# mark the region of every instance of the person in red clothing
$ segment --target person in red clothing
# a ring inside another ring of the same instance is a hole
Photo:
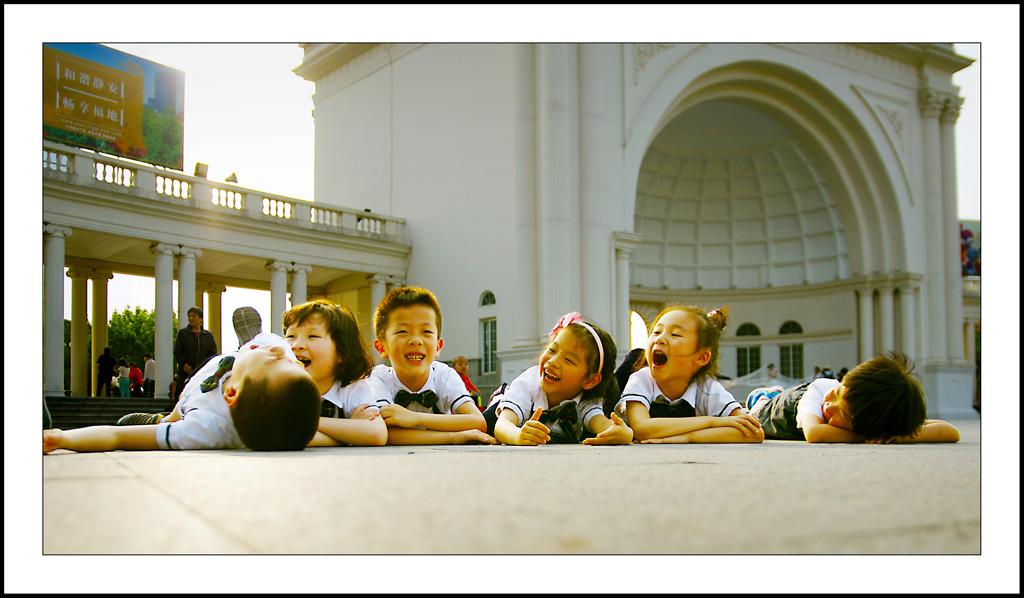
[[[468,374],[469,364],[467,358],[463,356],[458,356],[453,360],[452,365],[461,378],[470,394],[476,403],[478,408],[483,411],[484,407],[481,403],[480,390],[468,379]]]
[[[142,371],[134,362],[131,362],[129,366],[130,396],[135,397],[143,397],[143,387],[144,383]]]

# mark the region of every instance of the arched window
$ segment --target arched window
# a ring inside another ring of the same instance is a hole
[[[490,291],[485,291],[481,296],[479,306],[493,305],[496,303],[495,295]]]
[[[760,368],[760,345],[748,346],[737,347],[737,377],[741,377]],[[741,324],[737,330],[737,336],[760,336],[760,330],[754,323],[747,323]]]
[[[799,334],[804,333],[800,324],[791,320],[787,321],[780,327],[779,334]]]
[[[755,324],[747,322],[739,326],[736,333],[737,336],[758,336],[761,334],[759,328]]]
[[[803,347],[802,343],[780,344],[780,371],[782,375],[790,378],[803,379]],[[790,320],[785,322],[780,328],[779,335],[790,334],[803,334],[802,326],[798,322]]]

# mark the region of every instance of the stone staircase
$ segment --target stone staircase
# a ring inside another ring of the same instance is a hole
[[[103,397],[48,397],[44,399],[52,420],[51,428],[69,429],[95,425],[113,425],[123,415],[136,412],[147,413],[168,412],[169,398]],[[46,424],[44,414],[44,429]]]

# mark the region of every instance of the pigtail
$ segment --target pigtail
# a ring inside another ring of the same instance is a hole
[[[715,309],[706,314],[708,319],[713,326],[718,330],[719,334],[725,330],[729,313],[728,306],[723,306],[723,307]]]

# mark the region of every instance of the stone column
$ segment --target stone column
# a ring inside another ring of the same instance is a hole
[[[291,265],[292,277],[291,306],[293,307],[307,302],[307,274],[312,271],[312,265],[296,264]]]
[[[616,274],[614,284],[615,291],[614,320],[614,335],[619,355],[619,361],[628,352],[631,345],[631,314],[629,297],[630,289],[630,279],[629,270],[630,260],[632,255],[643,236],[635,233],[616,231],[614,237],[616,260]]]
[[[397,288],[402,287],[406,285],[406,281],[401,278],[392,276],[387,278],[387,292],[390,292]],[[373,308],[376,309],[376,304]]]
[[[71,228],[52,224],[44,224],[44,244],[43,248],[44,270],[43,335],[43,386],[44,396],[64,396],[63,372],[64,320],[64,280],[65,238],[73,233]]]
[[[963,325],[963,340],[966,352],[965,356],[966,362],[972,368],[976,367],[976,341],[975,339],[977,320],[970,318],[965,318]]]
[[[580,216],[577,47],[573,44],[540,44],[536,46],[537,70],[537,154],[538,234],[540,251],[537,259],[539,307],[538,313],[540,330],[534,332],[539,336],[546,334],[554,323],[566,312],[579,310],[581,302],[581,271]]]
[[[153,356],[156,366],[155,397],[169,396],[168,390],[173,377],[174,363],[173,348],[176,330],[173,330],[173,281],[174,257],[179,251],[178,246],[154,242],[148,250],[154,255],[155,301],[154,348]],[[182,326],[187,325],[187,317],[184,323],[178,322]]]
[[[92,362],[90,366],[92,390],[93,396],[98,396],[97,381],[99,372],[96,361],[108,346],[108,310],[107,293],[109,280],[113,278],[113,273],[108,270],[94,269],[91,275],[92,285]]]
[[[902,344],[901,351],[906,354],[909,358],[916,361],[917,355],[916,346],[916,329],[915,324],[917,316],[917,312],[915,300],[915,287],[911,284],[900,285],[901,330]]]
[[[387,292],[387,282],[389,277],[379,274],[367,276],[370,287],[371,321],[377,307],[383,299]]]
[[[948,357],[953,365],[968,365],[961,330],[963,318],[963,290],[958,209],[956,147],[955,127],[964,99],[954,95],[946,96],[941,119],[942,188],[943,206],[944,240],[946,307],[946,326],[948,342]]]
[[[287,273],[292,264],[286,262],[273,260],[267,263],[265,267],[270,273],[271,309],[270,319],[268,325],[268,332],[283,334],[282,325],[282,319],[286,309],[287,279]]]
[[[193,302],[196,296],[196,258],[202,257],[202,250],[195,248],[180,246],[178,264],[178,322],[179,328],[185,326],[187,322],[187,311],[194,306]]]
[[[71,374],[70,380],[72,396],[79,397],[89,396],[89,379],[91,372],[88,345],[88,320],[87,316],[88,306],[88,278],[93,272],[92,268],[70,267],[67,273],[72,283],[71,308],[71,336],[70,340]]]
[[[534,45],[530,44],[517,45],[514,53],[515,167],[516,235],[517,239],[516,292],[517,309],[512,346],[517,349],[527,348],[531,350],[539,344],[538,336],[537,241],[536,137]]]
[[[858,290],[859,300],[859,363],[866,361],[874,356],[873,321],[874,323],[873,308],[873,287],[867,286]]]
[[[944,99],[935,89],[922,89],[919,94],[919,105],[922,117],[922,128],[924,180],[924,197],[926,252],[926,277],[923,297],[924,315],[929,324],[928,345],[923,351],[928,363],[943,364],[948,362],[948,347],[946,309],[946,240],[942,193],[942,168],[940,150],[939,118],[944,106]]]
[[[623,103],[622,87],[607,83],[622,77],[622,47],[615,44],[579,44],[580,84],[580,119],[579,123],[581,256],[581,312],[609,331],[613,338],[619,338],[616,332],[622,320],[622,309],[616,307],[617,296],[608,290],[616,288],[617,250],[612,248],[613,232],[623,224],[618,218],[618,207],[622,203],[624,138],[622,125]]]
[[[888,284],[884,284],[879,287],[879,302],[880,332],[881,336],[880,343],[880,352],[895,351],[894,302],[894,289]]]
[[[206,328],[212,333],[217,344],[218,350],[223,353],[224,351],[222,340],[222,294],[226,289],[225,285],[217,283],[209,283],[206,288],[209,306],[206,321]]]

